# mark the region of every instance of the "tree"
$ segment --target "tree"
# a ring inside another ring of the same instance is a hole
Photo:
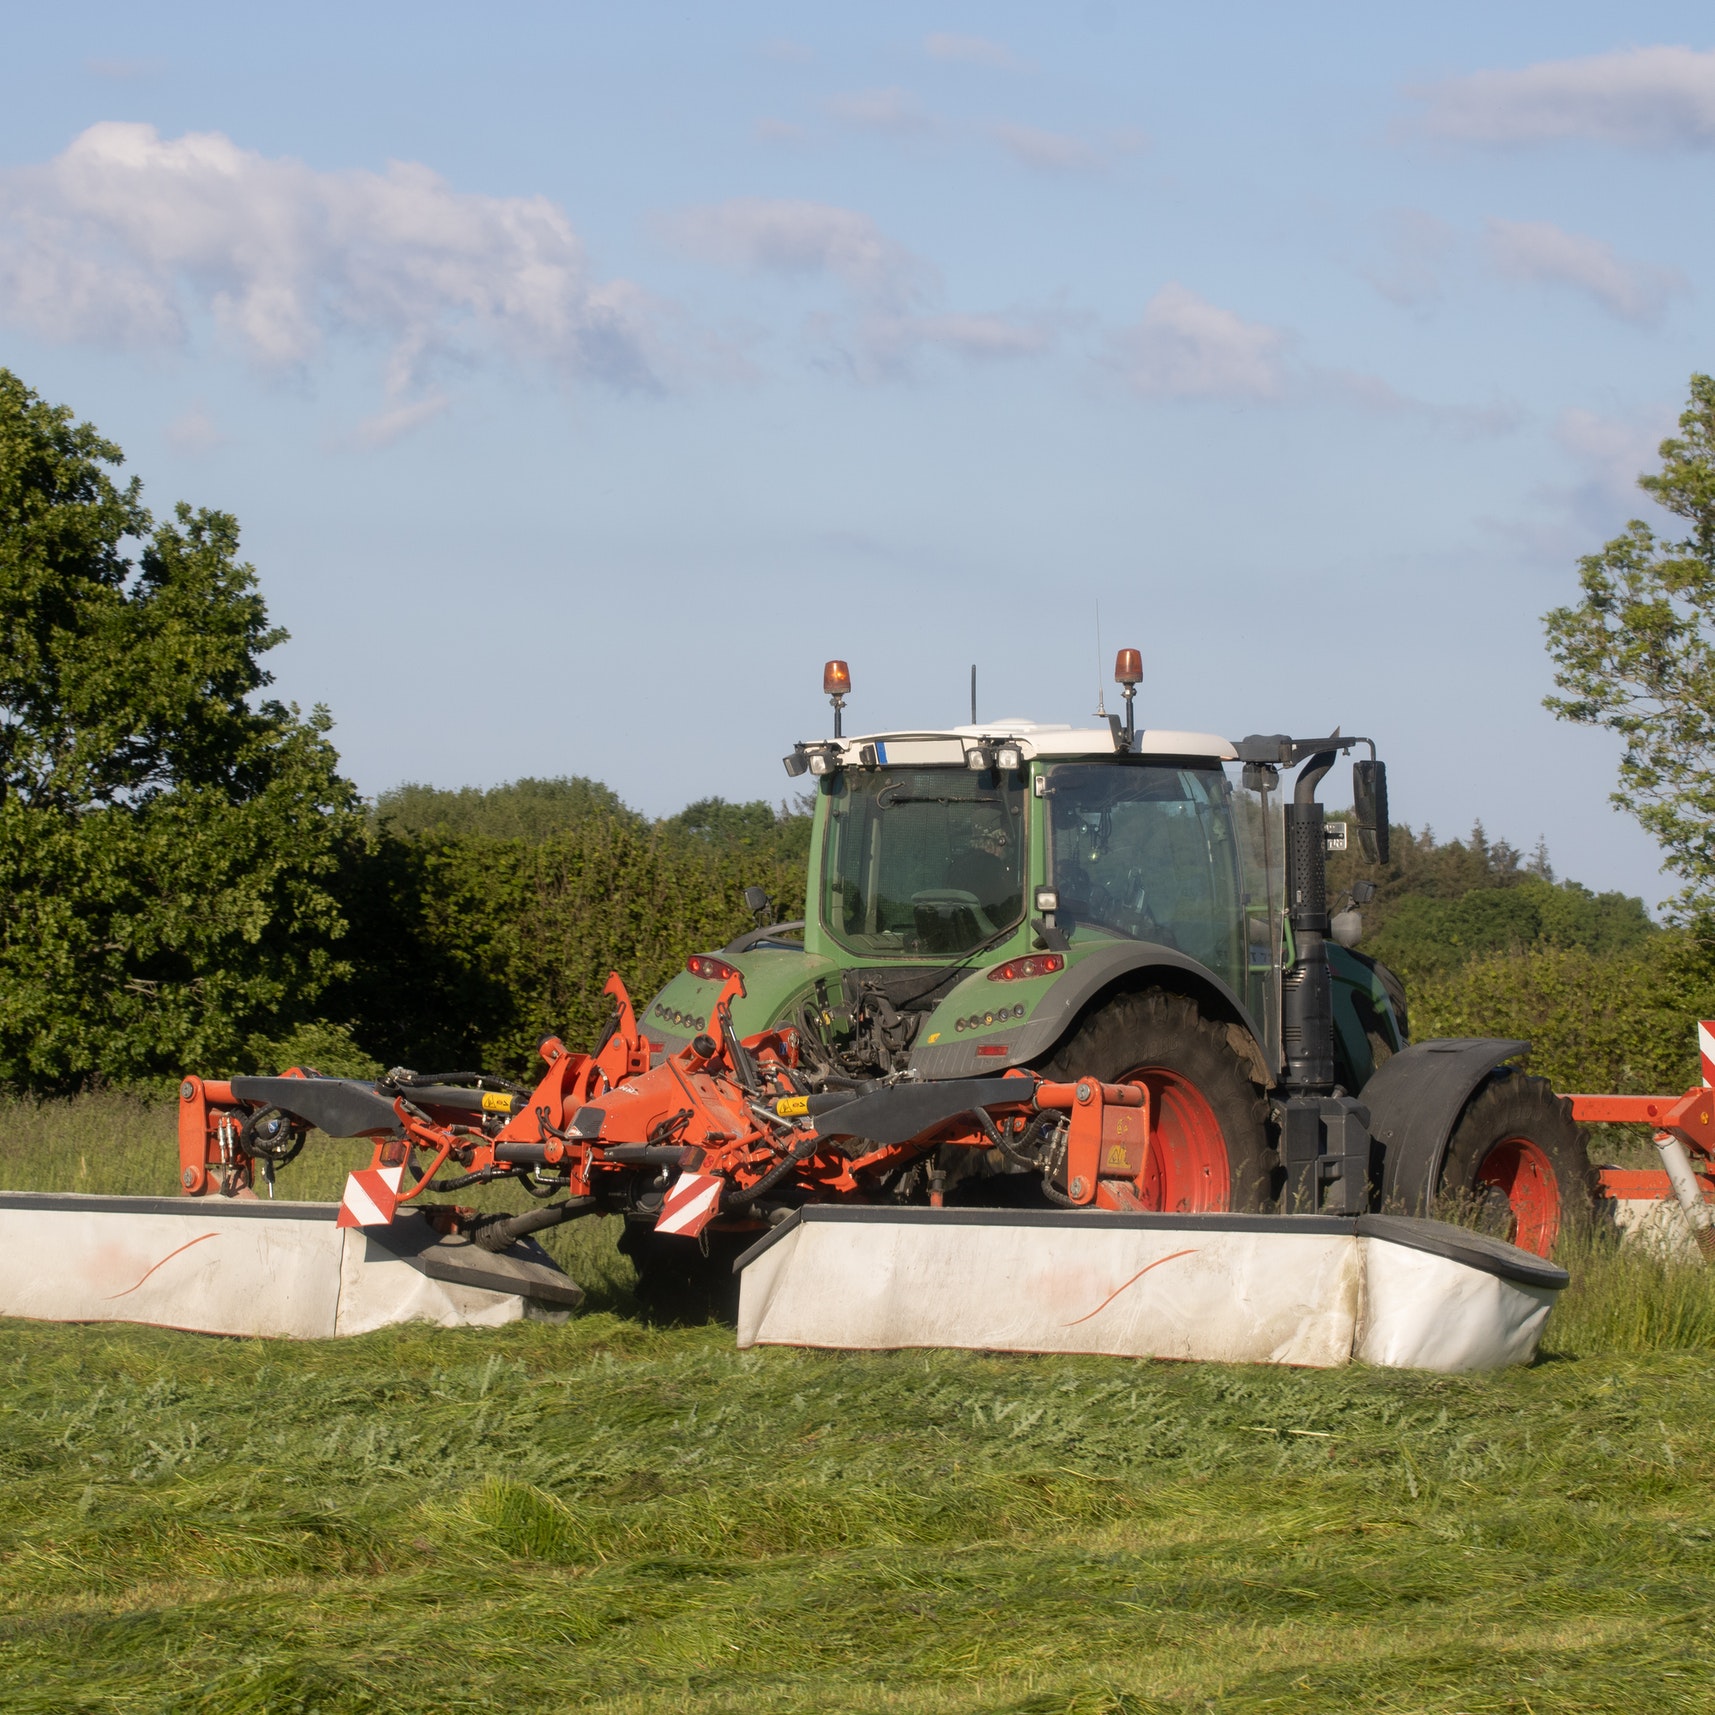
[[[250,1037],[279,1035],[314,1019],[315,1002],[342,968],[334,949],[345,928],[336,897],[337,875],[363,829],[353,788],[339,776],[324,709],[310,715],[256,695],[272,681],[259,659],[286,637],[269,623],[253,568],[238,561],[238,525],[230,515],[181,506],[158,527],[143,506],[137,480],[118,486],[119,449],[0,369],[0,920],[0,1080],[37,1089],[232,1067]]]
[[[1702,919],[1715,909],[1715,378],[1694,373],[1679,435],[1660,443],[1661,471],[1640,476],[1638,486],[1690,527],[1684,539],[1666,542],[1640,520],[1580,563],[1581,601],[1551,611],[1544,619],[1561,696],[1548,697],[1545,705],[1562,718],[1612,730],[1625,744],[1614,802],[1632,813],[1662,846],[1666,864],[1685,884],[1677,902],[1681,913]]]

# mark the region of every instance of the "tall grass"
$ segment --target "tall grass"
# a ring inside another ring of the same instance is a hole
[[[1700,1261],[1666,1256],[1639,1243],[1621,1244],[1617,1234],[1601,1225],[1558,1246],[1556,1257],[1573,1279],[1551,1314],[1544,1341],[1548,1352],[1588,1356],[1679,1351],[1715,1351],[1715,1270]]]

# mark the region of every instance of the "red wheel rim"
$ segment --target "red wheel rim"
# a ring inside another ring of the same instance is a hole
[[[1496,1188],[1505,1195],[1512,1214],[1513,1226],[1512,1243],[1539,1256],[1549,1256],[1558,1233],[1561,1201],[1557,1177],[1549,1157],[1537,1144],[1524,1137],[1509,1137],[1496,1144],[1480,1162],[1475,1177],[1475,1186]]]
[[[1146,1067],[1133,1072],[1123,1081],[1143,1084],[1150,1092],[1153,1125],[1140,1198],[1147,1209],[1171,1212],[1224,1211],[1230,1207],[1231,1175],[1224,1137],[1210,1103],[1196,1086],[1170,1069]]]

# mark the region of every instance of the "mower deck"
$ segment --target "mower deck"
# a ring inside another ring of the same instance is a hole
[[[420,1216],[408,1212],[388,1227],[366,1231],[335,1226],[336,1205],[213,1198],[124,1197],[0,1192],[0,1315],[66,1322],[124,1321],[226,1335],[316,1338],[351,1335],[402,1322],[494,1326],[533,1316],[563,1317],[581,1302],[582,1292],[538,1245],[525,1241],[494,1255],[461,1238],[441,1236]]]
[[[1076,1353],[1330,1367],[1353,1361],[1458,1373],[1531,1361],[1551,1305],[1570,1277],[1557,1266],[1508,1244],[1440,1222],[1374,1214],[1355,1217],[872,1208],[811,1204],[790,1217],[742,1256],[738,1344],[856,1349],[947,1347],[995,1351]]]

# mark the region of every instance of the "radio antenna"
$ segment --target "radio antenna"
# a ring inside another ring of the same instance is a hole
[[[972,726],[977,725],[977,666],[974,662],[971,667],[970,708],[971,713],[970,717]]]
[[[1102,667],[1103,657],[1101,631],[1100,602],[1098,598],[1095,603],[1095,618],[1098,682],[1098,706],[1094,717],[1105,721],[1108,717],[1105,708],[1105,698]]]

